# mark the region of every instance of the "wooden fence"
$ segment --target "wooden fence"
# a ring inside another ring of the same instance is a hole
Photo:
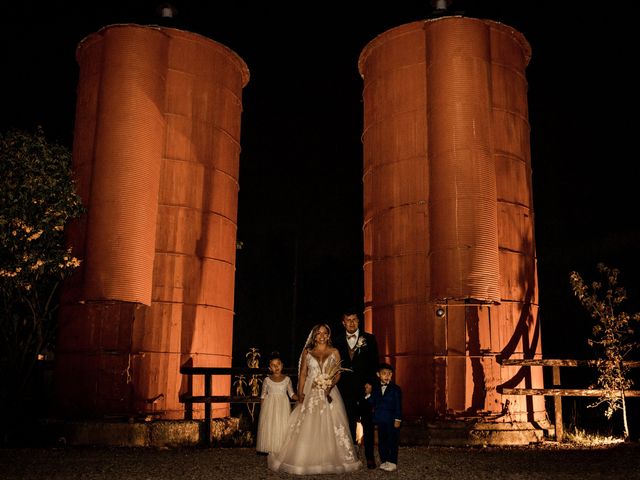
[[[541,395],[554,397],[554,420],[556,439],[558,442],[562,441],[564,434],[563,430],[562,401],[562,396],[585,397],[600,397],[604,395],[607,390],[601,389],[581,389],[561,388],[560,375],[560,367],[598,367],[598,360],[582,360],[540,359],[506,359],[499,362],[503,366],[514,366],[529,367],[533,366],[552,367],[552,388],[502,388],[499,393],[506,395],[515,395],[534,396]],[[625,397],[640,397],[640,390],[628,390],[624,392]],[[626,361],[622,364],[631,368],[640,367],[640,361]]]
[[[204,404],[204,430],[203,435],[205,444],[209,444],[211,440],[211,427],[212,413],[211,404],[216,403],[243,404],[260,403],[260,397],[251,395],[213,395],[213,376],[236,376],[243,375],[247,377],[255,375],[262,378],[271,373],[268,368],[228,367],[192,367],[184,366],[180,368],[180,373],[191,377],[199,375],[204,377],[204,390],[203,395],[194,395],[192,391],[180,396],[180,402],[185,404],[185,419],[192,419],[193,404]],[[291,377],[297,377],[297,369],[291,368],[284,368],[282,373]],[[193,385],[192,378],[189,377],[188,384]]]
[[[562,388],[560,380],[560,367],[597,367],[598,360],[523,359],[504,359],[499,362],[503,366],[515,366],[526,367],[539,366],[552,368],[552,388],[503,388],[498,392],[504,395],[543,396],[554,396],[554,420],[556,440],[561,442],[564,436],[561,397],[565,396],[582,397],[601,397],[607,391],[602,389],[584,389]],[[247,404],[260,402],[260,397],[251,395],[212,395],[213,376],[258,376],[262,378],[271,372],[266,368],[230,367],[191,367],[183,366],[180,370],[181,374],[190,376],[199,375],[204,377],[204,390],[203,395],[195,395],[191,392],[181,395],[180,401],[185,404],[185,418],[192,419],[193,404],[204,404],[204,441],[207,445],[211,439],[211,427],[212,411],[211,407],[212,403]],[[291,377],[297,377],[297,370],[293,368],[285,368],[282,373]],[[624,392],[625,397],[640,397],[640,390],[628,390]],[[625,361],[623,365],[633,368],[640,367],[640,361]],[[193,385],[190,377],[188,384]]]

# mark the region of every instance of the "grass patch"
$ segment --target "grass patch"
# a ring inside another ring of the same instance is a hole
[[[621,443],[625,442],[623,438],[609,435],[604,435],[597,432],[595,433],[588,432],[585,430],[576,428],[571,432],[565,433],[565,442],[581,446],[603,446]]]

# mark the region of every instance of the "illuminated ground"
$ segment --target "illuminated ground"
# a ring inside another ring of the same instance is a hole
[[[88,448],[67,447],[42,449],[0,449],[0,478],[7,480],[22,479],[85,479],[89,480],[114,479],[150,480],[177,479],[241,479],[302,478],[295,476],[270,472],[266,466],[266,457],[256,455],[255,450],[244,448],[213,449],[199,448],[160,449],[146,448]],[[551,444],[536,447],[514,448],[476,448],[404,447],[400,449],[399,470],[396,474],[364,469],[352,474],[341,475],[307,476],[303,478],[324,478],[374,479],[388,477],[431,480],[443,479],[545,479],[640,479],[640,443],[634,443],[597,448],[558,447]]]

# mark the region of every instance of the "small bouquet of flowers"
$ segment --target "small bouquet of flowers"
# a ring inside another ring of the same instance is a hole
[[[345,371],[353,371],[347,368],[341,367],[341,362],[336,364],[331,365],[326,372],[322,372],[315,377],[313,382],[313,386],[326,392],[329,392],[332,387],[333,387],[335,378],[340,372]],[[332,400],[329,394],[327,393],[327,400],[330,404]]]
[[[360,336],[354,346],[354,350],[358,350],[363,347],[367,345],[366,340],[364,336]]]
[[[325,373],[321,373],[315,377],[314,382],[315,386],[320,389],[325,390],[325,391],[331,388],[333,383],[333,379],[329,374]]]

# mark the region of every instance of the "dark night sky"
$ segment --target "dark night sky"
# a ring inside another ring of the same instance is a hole
[[[244,246],[237,255],[235,350],[241,358],[249,346],[297,354],[311,324],[324,320],[337,327],[341,311],[347,304],[362,308],[362,83],[356,67],[360,51],[375,36],[395,26],[428,17],[432,11],[429,1],[355,1],[337,2],[175,1],[179,11],[175,26],[206,35],[236,51],[250,67],[251,79],[243,94],[242,141],[238,235]],[[586,2],[551,2],[528,0],[476,0],[457,4],[469,16],[499,20],[522,32],[532,46],[532,59],[528,69],[534,196],[543,345],[546,357],[589,354],[585,340],[591,324],[570,293],[567,275],[573,268],[592,276],[598,260],[620,268],[631,300],[628,309],[639,310],[640,223],[634,211],[640,167],[636,151],[638,95],[634,66],[638,44],[633,14],[620,9],[585,8]],[[11,127],[31,129],[40,124],[49,138],[71,146],[78,70],[73,53],[80,39],[111,23],[157,23],[153,1],[86,2],[78,7],[63,1],[22,1],[2,12],[0,39],[2,70],[0,129]]]

